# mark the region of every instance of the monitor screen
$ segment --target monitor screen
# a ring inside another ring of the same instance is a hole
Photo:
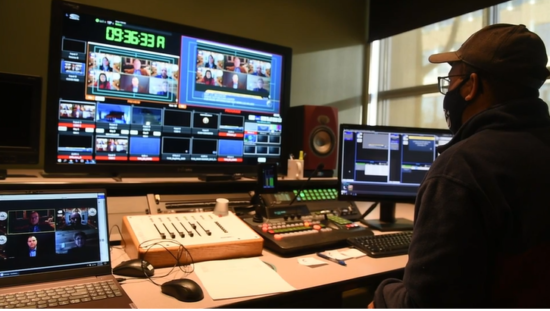
[[[0,94],[2,94],[3,111],[0,115],[0,131],[5,134],[0,135],[0,164],[12,165],[27,164],[39,164],[39,154],[41,110],[41,101],[42,81],[41,77],[10,73],[6,73],[0,72]]]
[[[339,186],[339,200],[381,202],[383,208],[395,208],[395,202],[414,203],[419,187],[431,165],[438,155],[436,148],[447,143],[453,138],[449,130],[441,129],[413,128],[389,126],[374,126],[350,124],[341,124],[339,134],[338,180]],[[391,222],[392,215],[388,222]],[[392,210],[389,214],[394,214]]]
[[[79,269],[93,266],[98,267],[110,265],[109,238],[109,228],[107,222],[107,204],[105,190],[99,189],[89,189],[89,190],[7,191],[0,192],[0,230],[1,234],[0,255],[1,261],[0,285],[4,286],[20,282],[34,281],[46,278],[54,279],[64,277],[70,274],[82,273]]]
[[[281,161],[282,116],[289,105],[290,69],[292,52],[290,48],[109,10],[61,1],[52,1],[51,43],[46,130],[51,140],[45,151],[45,172],[52,172],[130,174],[184,174],[195,175],[203,173],[255,173],[257,163],[279,163],[284,166],[287,160]]]

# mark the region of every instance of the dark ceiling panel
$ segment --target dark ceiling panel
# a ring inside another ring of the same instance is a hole
[[[381,39],[434,23],[458,16],[503,2],[508,2],[505,0],[459,0],[455,1],[443,0],[370,0],[369,15],[369,42]]]

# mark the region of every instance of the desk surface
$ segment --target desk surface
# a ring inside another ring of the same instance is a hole
[[[366,256],[346,261],[346,267],[333,263],[321,266],[311,267],[300,265],[296,259],[313,256],[309,255],[286,258],[278,256],[264,249],[260,259],[275,266],[280,276],[296,289],[296,293],[310,289],[328,285],[337,286],[352,282],[363,283],[365,279],[384,273],[402,269],[405,265],[408,259],[407,255],[382,258],[373,258]],[[194,280],[203,287],[205,298],[199,302],[191,303],[184,303],[161,293],[160,287],[145,279],[129,279],[122,283],[124,288],[138,308],[203,308],[226,307],[252,300],[256,300],[255,306],[261,306],[264,299],[271,298],[277,294],[236,298],[232,299],[213,300],[208,293],[195,273],[191,273],[187,277]],[[413,205],[407,204],[397,204],[397,216],[412,219],[413,213]],[[113,246],[112,255],[114,265],[129,258],[122,248]],[[177,269],[173,273],[165,277],[156,279],[155,282],[160,284],[169,280],[184,277],[184,273]],[[167,273],[170,268],[164,268],[155,270],[155,275],[162,275]],[[376,219],[379,211],[375,209],[367,218]],[[358,201],[360,210],[365,210],[368,205]],[[267,303],[264,307],[271,307]],[[375,234],[382,234],[376,231]]]

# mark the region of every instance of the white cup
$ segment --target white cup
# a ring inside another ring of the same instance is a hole
[[[292,179],[299,179],[303,178],[303,168],[304,160],[290,159],[288,160],[287,173],[287,178]]]
[[[216,204],[213,212],[215,215],[222,216],[227,216],[228,214],[228,206],[229,200],[224,198],[217,198],[216,200]]]

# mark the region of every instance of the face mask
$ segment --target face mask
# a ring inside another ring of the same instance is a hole
[[[452,90],[447,92],[444,98],[443,105],[444,112],[446,121],[450,131],[454,134],[458,131],[462,124],[462,116],[465,109],[468,103],[460,94],[460,90],[462,86],[466,83],[469,77],[461,82],[457,87]]]

